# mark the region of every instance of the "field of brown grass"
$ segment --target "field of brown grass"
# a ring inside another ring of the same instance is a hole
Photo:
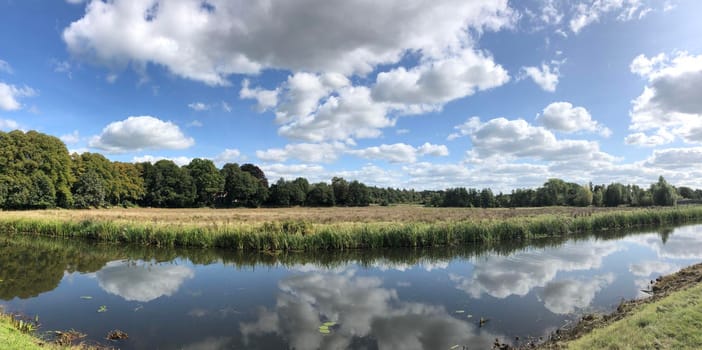
[[[425,223],[465,221],[479,221],[520,217],[531,217],[543,215],[559,215],[571,217],[586,216],[596,212],[627,211],[642,210],[633,208],[586,208],[564,207],[522,208],[511,209],[507,208],[484,209],[480,208],[432,208],[410,205],[357,207],[309,208],[297,207],[291,208],[223,209],[198,208],[194,209],[117,208],[84,210],[45,210],[0,212],[6,218],[49,219],[63,221],[78,221],[87,220],[110,221],[116,223],[149,223],[159,225],[222,225],[253,224],[269,222],[296,221],[300,220],[316,224],[361,223],[380,222]]]

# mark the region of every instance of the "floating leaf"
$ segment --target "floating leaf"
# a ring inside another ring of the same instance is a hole
[[[101,305],[98,309],[97,312],[102,313],[106,312],[107,311],[107,307],[105,305]]]
[[[465,310],[456,310],[455,313],[461,314],[465,312]]]
[[[325,329],[320,328],[319,331],[320,333],[325,334],[330,334],[330,330],[327,328],[323,328]]]
[[[467,318],[472,318],[473,317],[470,313],[469,315],[468,313]]]
[[[93,297],[91,296],[80,296],[80,299],[89,300],[93,299]]]
[[[323,323],[323,326],[332,327],[336,325],[338,323],[331,321]]]
[[[448,349],[451,350],[458,349],[459,345],[457,344],[455,345],[454,345]]]

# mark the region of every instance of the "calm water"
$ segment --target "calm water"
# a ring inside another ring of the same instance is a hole
[[[702,225],[635,233],[619,233],[568,240],[551,240],[525,244],[455,249],[407,250],[302,254],[246,254],[212,250],[180,250],[114,246],[21,237],[0,238],[0,303],[9,311],[40,317],[41,331],[75,329],[87,334],[89,340],[125,349],[236,349],[247,348],[280,349],[354,348],[367,349],[448,349],[456,345],[489,349],[495,338],[515,344],[515,337],[540,337],[585,312],[611,310],[624,298],[640,297],[651,279],[702,260]],[[129,339],[112,343],[103,338],[113,328],[128,332]],[[318,328],[326,321],[336,322],[325,335]],[[480,328],[480,317],[489,320]],[[107,311],[97,312],[104,305]]]

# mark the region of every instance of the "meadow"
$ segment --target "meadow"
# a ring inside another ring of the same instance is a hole
[[[359,208],[341,208],[219,209],[147,209],[51,210],[2,212],[0,219],[0,234],[22,234],[84,238],[103,242],[126,243],[153,246],[214,247],[243,250],[330,250],[399,247],[456,246],[466,244],[530,239],[549,236],[564,236],[588,232],[700,221],[702,217],[702,206],[647,208],[582,208],[560,207],[510,209],[434,208],[415,206],[401,206],[381,207],[372,206]]]

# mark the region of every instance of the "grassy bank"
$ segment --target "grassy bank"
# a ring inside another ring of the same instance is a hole
[[[344,208],[322,209],[291,209],[292,215],[284,209],[264,209],[221,212],[209,209],[183,210],[120,210],[4,212],[0,221],[0,234],[31,234],[51,236],[88,238],[96,241],[157,246],[215,247],[243,250],[319,250],[400,247],[458,246],[462,244],[522,240],[548,236],[566,236],[580,233],[668,224],[677,224],[702,220],[702,206],[675,208],[623,209],[608,210],[583,208],[547,208],[524,210],[496,209],[446,209],[407,207],[384,208],[374,207],[355,211],[354,217],[348,217]],[[375,215],[374,211],[386,212],[385,220]]]
[[[28,334],[22,332],[13,325],[12,317],[8,315],[0,313],[0,347],[4,349],[48,349],[39,345],[44,343]]]
[[[564,340],[549,341],[541,346],[543,348],[558,349],[702,349],[702,282],[702,265],[695,265],[660,279],[653,287],[654,294],[651,298],[628,301],[624,303],[611,315],[599,316],[587,316],[575,327],[559,334]]]

